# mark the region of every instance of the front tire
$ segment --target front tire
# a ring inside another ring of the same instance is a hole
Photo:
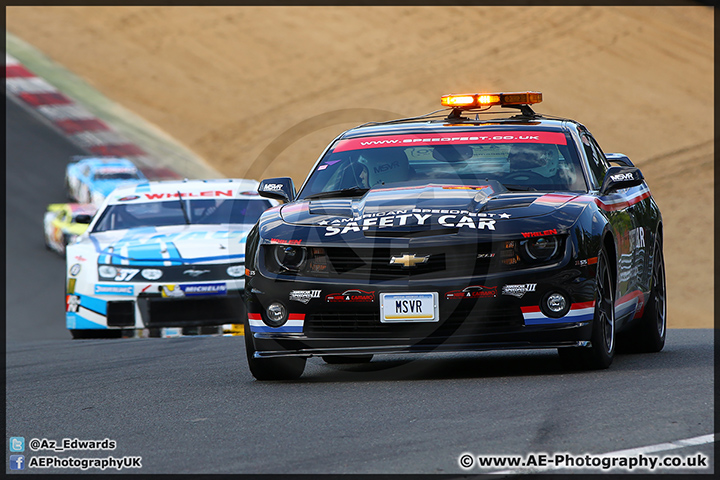
[[[661,351],[665,344],[667,324],[667,312],[666,289],[664,259],[661,243],[657,242],[654,248],[654,256],[651,290],[645,310],[636,327],[626,333],[627,346],[634,352],[653,353]]]
[[[615,330],[615,284],[607,253],[603,249],[598,257],[595,292],[596,298],[591,337],[591,348],[571,347],[559,348],[558,352],[562,362],[565,366],[573,368],[596,369],[607,369],[611,364],[614,357],[616,343]]]
[[[252,335],[246,313],[244,324],[244,338],[248,365],[251,373],[255,379],[260,381],[287,380],[294,380],[299,378],[303,373],[306,363],[306,359],[302,357],[259,358],[254,357],[255,350],[253,342],[251,337]]]

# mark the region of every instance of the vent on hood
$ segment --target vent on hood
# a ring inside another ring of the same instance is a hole
[[[537,195],[527,196],[520,196],[512,195],[514,196],[495,198],[491,199],[486,203],[477,211],[485,211],[521,207],[525,207],[531,205],[538,197]]]
[[[341,199],[343,200],[334,200],[312,201],[309,204],[308,209],[308,213],[312,215],[331,215],[347,217],[353,217],[352,200]]]
[[[448,235],[458,233],[459,228],[428,229],[409,229],[388,228],[384,229],[367,230],[363,232],[365,237],[401,238],[411,238],[435,236]]]

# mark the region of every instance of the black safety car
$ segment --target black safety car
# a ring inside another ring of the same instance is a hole
[[[570,367],[601,369],[611,365],[619,339],[635,349],[654,352],[663,349],[666,333],[666,301],[662,217],[640,170],[623,154],[605,154],[587,128],[577,121],[538,114],[530,106],[543,100],[540,92],[446,95],[440,101],[445,108],[420,117],[362,125],[342,133],[327,146],[297,193],[290,177],[265,179],[258,188],[260,195],[286,202],[265,212],[247,238],[244,330],[249,367],[256,380],[289,379],[300,377],[308,357],[319,356],[329,363],[367,362],[376,354],[538,348],[557,348],[562,361]]]

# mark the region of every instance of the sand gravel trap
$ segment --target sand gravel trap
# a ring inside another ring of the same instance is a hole
[[[325,145],[339,132],[361,122],[427,113],[438,108],[440,95],[451,92],[541,90],[545,100],[536,111],[579,119],[595,134],[606,152],[623,152],[641,167],[665,217],[670,326],[676,327],[711,327],[713,320],[713,9],[690,4],[686,7],[6,7],[6,28],[84,78],[101,92],[159,126],[227,176],[264,177],[289,174],[299,184]]]

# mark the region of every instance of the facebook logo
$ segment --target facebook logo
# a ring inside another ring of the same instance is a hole
[[[11,470],[24,470],[25,466],[25,456],[23,455],[11,455],[10,458],[10,466],[9,464]]]
[[[10,437],[9,447],[10,451],[15,452],[23,452],[25,448],[25,442],[24,437]]]

